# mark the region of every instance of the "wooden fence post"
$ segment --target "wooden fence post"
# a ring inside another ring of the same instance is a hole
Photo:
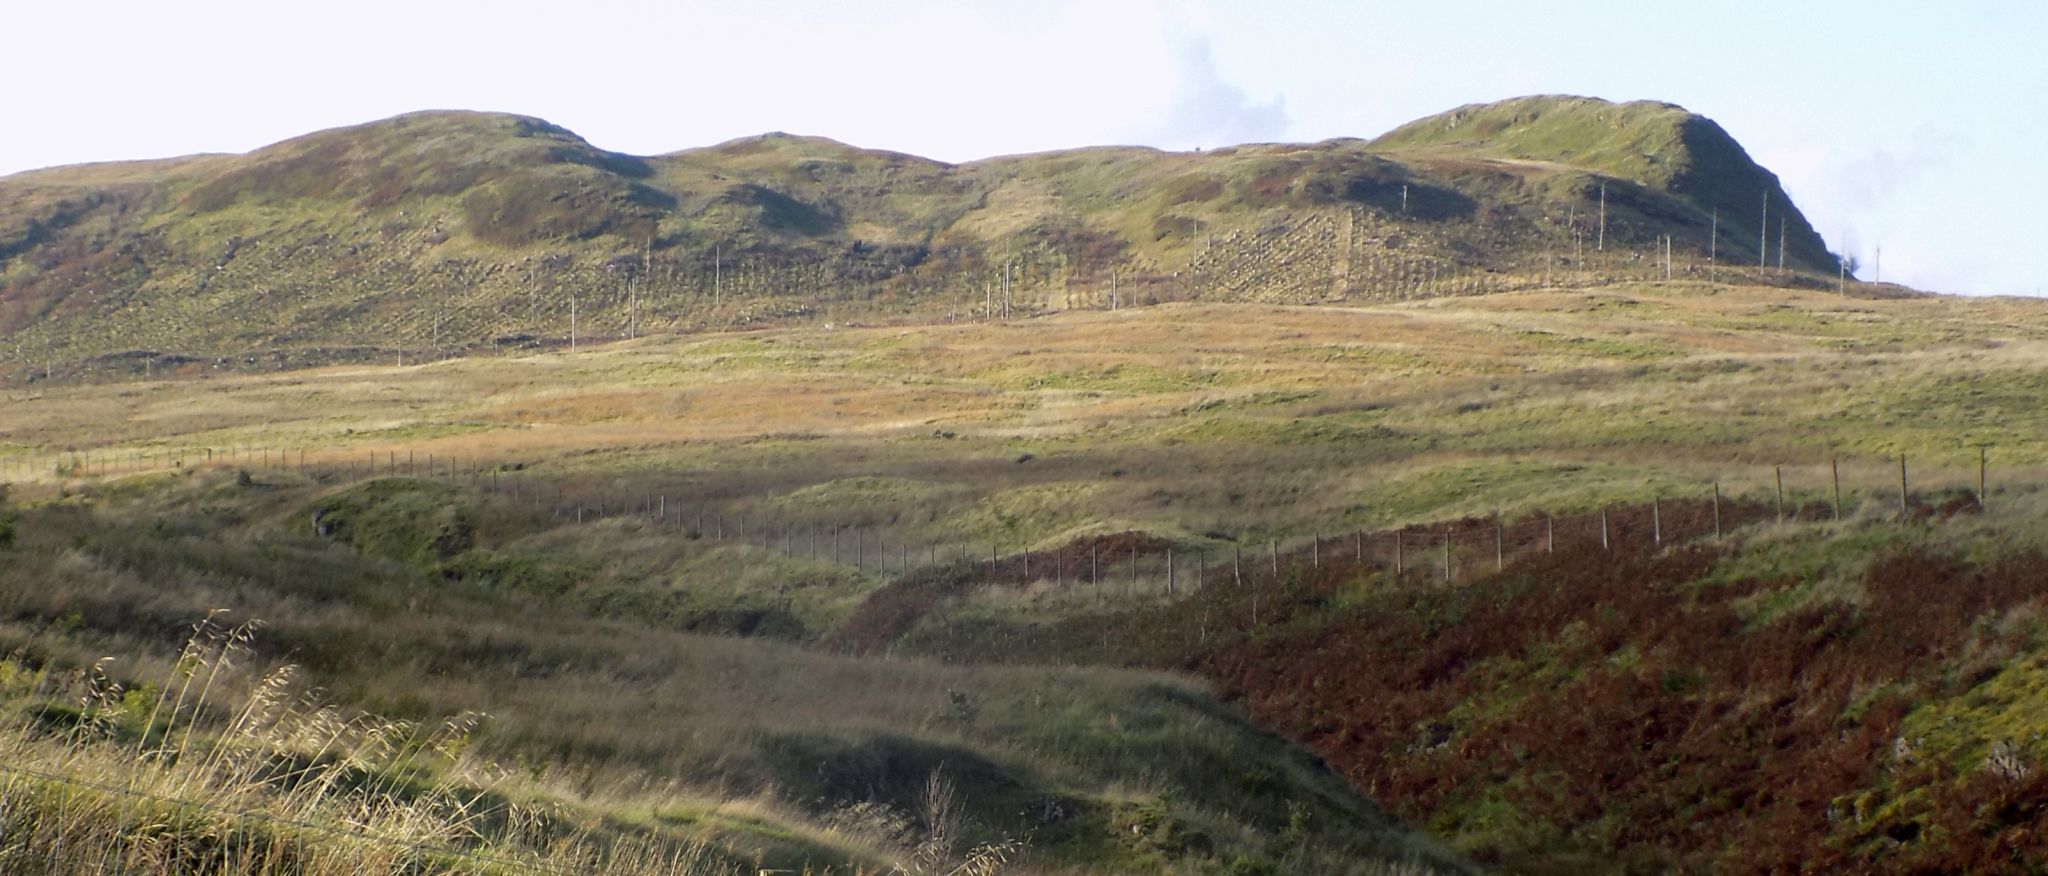
[[[1978,492],[1980,512],[1987,507],[1987,495],[1988,445],[1980,445],[1980,458]]]
[[[1899,459],[1900,489],[1900,510],[1901,518],[1905,519],[1909,514],[1909,499],[1907,477],[1907,466],[1905,454],[1901,453]]]
[[[1314,533],[1314,540],[1312,543],[1312,568],[1320,568],[1320,532],[1319,530]]]
[[[1443,580],[1448,583],[1452,580],[1452,574],[1450,540],[1450,530],[1446,527],[1442,536],[1442,564]]]
[[[1778,524],[1784,524],[1784,487],[1782,471],[1782,466],[1774,466],[1776,481],[1776,516]]]
[[[1722,537],[1721,495],[1717,480],[1713,485],[1713,512],[1714,534],[1717,540]]]
[[[1168,547],[1166,554],[1166,561],[1167,567],[1166,578],[1166,591],[1169,596],[1175,595],[1175,573],[1174,556],[1172,548]]]
[[[1653,514],[1653,546],[1661,546],[1661,511],[1660,498],[1653,496],[1652,506]]]
[[[1397,529],[1395,544],[1395,574],[1397,579],[1404,573],[1404,531]]]
[[[1840,521],[1842,517],[1842,508],[1841,489],[1838,458],[1831,458],[1831,472],[1833,496],[1833,516],[1836,521]]]
[[[1603,551],[1611,551],[1611,543],[1608,513],[1608,508],[1604,505],[1601,510],[1601,515],[1600,519],[1601,527],[1601,542]]]
[[[1554,554],[1555,541],[1554,518],[1551,514],[1545,513],[1546,535],[1546,546],[1545,550],[1546,554]]]

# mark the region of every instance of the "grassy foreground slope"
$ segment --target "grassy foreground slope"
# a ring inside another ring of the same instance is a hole
[[[13,827],[36,843],[0,852],[10,872],[55,854],[58,872],[92,872],[93,859],[63,856],[64,842],[122,848],[115,861],[145,872],[327,872],[349,860],[387,872],[497,872],[490,863],[419,852],[413,842],[576,870],[721,873],[753,868],[849,873],[1093,873],[1462,872],[1463,865],[1389,818],[1301,750],[1261,731],[1188,680],[1129,670],[978,667],[832,656],[763,640],[684,635],[661,623],[595,618],[533,594],[431,574],[307,533],[296,510],[325,488],[302,478],[219,474],[117,482],[18,510],[0,559],[0,692],[5,710],[0,769]],[[221,629],[257,617],[252,641],[211,633],[200,648],[180,650],[196,617]],[[478,723],[473,733],[414,741],[410,726],[436,727],[445,719]],[[246,709],[275,711],[288,702],[304,713],[294,720],[237,722]],[[363,731],[334,730],[357,708],[380,717]],[[300,836],[300,823],[317,818],[345,829]],[[281,662],[296,666],[296,685],[272,686]],[[297,774],[338,757],[331,780]],[[254,757],[258,763],[222,772],[217,760]]]
[[[873,800],[901,814],[940,760],[973,783],[979,838],[1033,836],[1034,867],[1312,871],[1414,849],[1335,778],[1471,853],[1515,871],[1781,869],[1809,859],[1865,869],[2024,865],[2038,820],[2038,624],[2045,310],[2029,300],[1857,299],[1822,292],[1684,282],[1344,306],[1171,305],[974,325],[770,330],[642,339],[566,353],[8,390],[0,428],[19,505],[6,589],[16,636],[77,667],[98,654],[170,649],[194,614],[225,603],[274,621],[265,638],[362,706],[404,718],[486,707],[498,716],[479,744],[517,763],[565,766],[570,789],[626,812],[655,804],[600,795],[627,776],[679,777],[685,814],[741,798],[776,827],[706,816],[722,841],[785,861],[909,854],[890,828],[831,833],[831,816]],[[1153,564],[1130,587],[1074,588],[1087,547],[1259,557],[1277,542],[1282,572],[1162,595]],[[1416,558],[1398,580],[1327,545],[1317,572],[1305,541],[1317,532],[1440,538],[1463,518],[1455,582]],[[1333,765],[1334,778],[1178,681],[1129,669],[1196,672]],[[980,561],[1022,547],[1065,548],[1066,566],[1006,564],[992,581]],[[1494,574],[1490,515],[1521,526]],[[1912,513],[1895,521],[1899,453],[1911,463]],[[1975,513],[1979,445],[1989,445],[1989,513]],[[1596,552],[1592,522],[1609,505],[1616,549]],[[1706,502],[1719,483],[1727,533],[1711,539]],[[1560,515],[1558,553],[1540,550],[1542,512]],[[1843,476],[1844,520],[1832,520],[1831,462]],[[1774,522],[1779,471],[1797,523]]]

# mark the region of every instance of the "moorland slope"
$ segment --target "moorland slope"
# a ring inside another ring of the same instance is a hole
[[[431,111],[306,135],[245,154],[56,168],[0,178],[0,326],[10,379],[200,367],[265,367],[564,343],[584,338],[781,323],[961,320],[1174,300],[1292,302],[1384,300],[1664,276],[1668,235],[1675,275],[1770,265],[1753,279],[1790,283],[1806,272],[1834,278],[1837,263],[1774,178],[1712,121],[1669,105],[1544,96],[1456,110],[1370,140],[1248,145],[1187,154],[1128,147],[1087,148],[953,164],[779,133],[648,157],[608,152],[544,120],[500,114]]]
[[[770,862],[910,862],[923,828],[918,789],[941,771],[974,803],[961,828],[974,843],[1029,836],[1028,872],[1321,872],[1433,855],[1359,796],[1510,872],[1767,871],[1810,859],[1863,870],[1991,868],[2035,854],[2044,744],[2023,726],[2042,710],[2039,566],[2047,314],[2033,301],[1854,297],[1803,289],[1681,282],[1312,307],[1189,303],[992,324],[796,328],[647,338],[563,352],[188,378],[11,387],[0,410],[0,472],[16,486],[3,627],[29,678],[82,671],[108,653],[128,683],[160,675],[194,616],[223,605],[271,622],[263,635],[347,703],[401,719],[489,711],[478,750],[553,780],[523,791],[623,825],[658,824]],[[16,714],[43,715],[49,689],[24,682]],[[1320,762],[1259,733],[1247,716],[1316,751]]]

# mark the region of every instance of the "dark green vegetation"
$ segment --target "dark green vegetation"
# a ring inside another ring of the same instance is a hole
[[[1245,146],[1194,154],[1103,147],[952,164],[779,133],[648,158],[609,153],[539,119],[468,113],[423,113],[300,137],[246,155],[48,169],[0,179],[0,331],[8,335],[6,379],[219,367],[278,367],[396,355],[428,356],[566,342],[573,329],[585,338],[766,324],[949,320],[1174,300],[1305,302],[1390,299],[1663,276],[1662,236],[1676,238],[1675,272],[1696,275],[1757,265],[1760,242],[1791,271],[1773,282],[1835,273],[1835,261],[1770,176],[1712,122],[1667,105],[1534,97],[1421,121],[1378,140]],[[1790,217],[1781,254],[1776,217]]]

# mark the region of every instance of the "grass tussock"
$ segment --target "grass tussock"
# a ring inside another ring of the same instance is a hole
[[[109,659],[67,674],[33,666],[20,653],[0,665],[0,691],[9,713],[0,733],[0,796],[8,800],[0,824],[10,842],[0,852],[0,866],[13,873],[283,874],[579,872],[693,874],[740,873],[741,868],[688,838],[623,834],[514,787],[507,772],[474,758],[470,745],[482,716],[469,714],[438,722],[395,721],[347,710],[306,685],[295,666],[278,666],[245,685],[255,623],[227,627],[217,612],[201,622],[160,679],[130,687],[106,674]]]

